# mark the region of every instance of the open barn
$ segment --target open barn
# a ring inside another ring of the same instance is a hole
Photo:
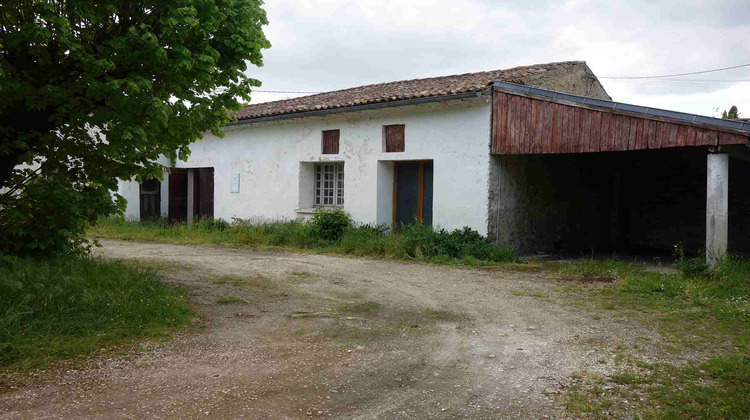
[[[697,253],[705,249],[710,257],[722,254],[728,248],[736,252],[750,251],[750,191],[742,185],[750,173],[747,122],[723,120],[559,93],[510,83],[496,82],[493,88],[489,229],[497,241],[523,251],[580,254],[605,252],[668,254],[681,246],[686,252]]]

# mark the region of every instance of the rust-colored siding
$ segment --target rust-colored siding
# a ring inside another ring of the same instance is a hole
[[[733,132],[703,127],[701,124],[675,120],[657,116],[650,116],[618,110],[600,110],[581,104],[566,103],[548,98],[538,98],[496,90],[493,93],[492,137],[491,152],[495,154],[523,154],[578,153],[654,149],[691,146],[710,146],[748,143],[748,136]]]

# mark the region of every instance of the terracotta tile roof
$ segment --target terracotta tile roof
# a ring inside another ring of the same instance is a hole
[[[523,82],[523,79],[553,70],[562,70],[585,64],[581,61],[568,61],[519,67],[508,69],[429,78],[400,81],[368,85],[290,99],[263,103],[246,105],[236,115],[239,121],[277,115],[337,108],[376,103],[480,91],[486,89],[494,81]]]

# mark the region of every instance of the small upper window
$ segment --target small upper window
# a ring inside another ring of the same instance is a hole
[[[340,130],[336,129],[337,130],[327,130],[322,132],[322,154],[339,154],[339,146]]]
[[[388,125],[384,127],[385,147],[385,152],[405,152],[405,125]]]

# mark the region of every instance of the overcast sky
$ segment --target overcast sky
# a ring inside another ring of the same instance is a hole
[[[716,115],[715,109],[737,105],[743,115],[750,118],[750,67],[680,78],[628,81],[607,79],[603,76],[647,76],[698,71],[750,63],[750,0],[696,0],[670,1],[648,0],[495,1],[487,0],[267,0],[266,8],[270,23],[265,31],[273,46],[264,53],[265,67],[249,69],[248,74],[263,81],[263,90],[308,91],[327,91],[374,83],[506,68],[557,61],[582,60],[587,62],[614,100],[712,116]],[[253,102],[282,99],[299,95],[255,92]]]

